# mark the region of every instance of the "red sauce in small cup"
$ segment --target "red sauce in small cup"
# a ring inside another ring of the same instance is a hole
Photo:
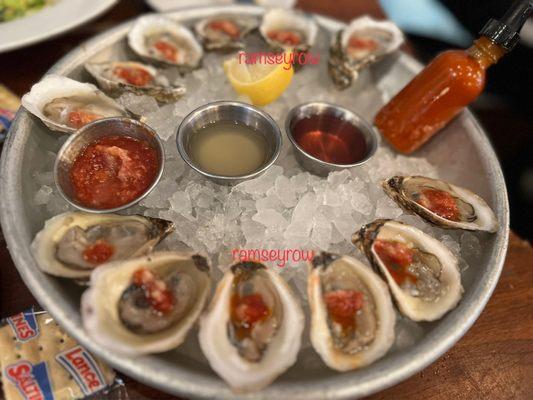
[[[364,135],[361,130],[350,122],[343,119],[328,115],[317,114],[299,120],[293,127],[293,136],[298,145],[307,153],[320,160],[330,163],[345,165],[355,163],[364,159],[367,154],[367,147]]]
[[[107,209],[122,206],[134,200],[144,193],[154,181],[158,173],[159,163],[157,152],[147,141],[125,136],[114,135],[100,138],[86,146],[74,161],[70,171],[70,176],[75,198],[82,205],[97,209]]]

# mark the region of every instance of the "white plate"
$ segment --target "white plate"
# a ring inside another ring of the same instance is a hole
[[[0,23],[0,53],[10,50],[20,48],[41,41],[48,39],[82,24],[94,18],[104,12],[119,0],[58,0],[55,4],[48,6],[28,16],[16,19],[12,21]]]
[[[225,5],[232,4],[236,1],[232,0],[146,0],[146,2],[150,7],[156,11],[161,12],[165,12],[179,8],[204,6],[211,5],[215,6],[220,5]]]

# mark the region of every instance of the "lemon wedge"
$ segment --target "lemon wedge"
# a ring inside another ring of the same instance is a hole
[[[237,57],[226,60],[223,65],[225,73],[234,89],[238,93],[248,96],[254,105],[262,106],[270,103],[277,99],[288,87],[292,79],[294,72],[293,68],[290,62],[284,62],[291,59],[288,57],[283,57],[283,62],[271,64],[265,63],[246,64],[243,57],[238,55]]]

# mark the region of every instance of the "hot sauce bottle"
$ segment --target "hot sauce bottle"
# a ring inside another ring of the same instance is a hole
[[[374,122],[383,136],[394,148],[403,153],[410,153],[416,150],[446,125],[465,107],[480,95],[485,85],[485,74],[488,67],[495,63],[519,42],[519,31],[531,13],[533,5],[533,0],[522,0],[514,3],[501,20],[491,19],[480,32],[480,36],[467,50],[451,50],[441,53],[387,104],[377,114]]]

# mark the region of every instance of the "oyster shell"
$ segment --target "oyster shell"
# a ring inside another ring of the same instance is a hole
[[[35,237],[31,245],[31,249],[40,269],[52,275],[68,278],[79,279],[88,278],[96,267],[105,262],[121,260],[145,254],[149,252],[168,234],[174,230],[174,224],[166,220],[135,215],[127,216],[112,214],[99,214],[80,212],[68,212],[56,216],[46,221],[44,227]]]
[[[262,22],[259,28],[261,34],[265,41],[274,49],[292,50],[300,52],[307,51],[315,42],[318,30],[315,20],[298,11],[279,8],[275,8],[268,11],[264,14]]]
[[[391,220],[376,220],[360,229],[352,238],[352,242],[364,253],[371,264],[386,280],[402,314],[415,321],[432,321],[440,318],[447,312],[456,306],[462,295],[463,289],[461,285],[457,259],[448,248],[444,246],[441,242],[412,226]]]
[[[183,71],[197,68],[200,64],[203,54],[202,48],[188,28],[171,19],[156,15],[150,15],[138,19],[128,34],[128,43],[132,50],[145,60],[154,63],[179,67]]]
[[[113,96],[117,96],[124,92],[131,92],[142,95],[147,95],[153,97],[160,102],[174,102],[186,94],[186,88],[182,85],[171,85],[167,78],[160,73],[157,69],[149,65],[131,61],[114,61],[116,62],[96,63],[89,63],[85,64],[85,68],[95,79],[102,90]]]
[[[117,116],[129,116],[124,108],[93,85],[88,83],[82,83],[63,76],[51,74],[45,76],[41,81],[33,85],[30,91],[23,96],[21,101],[23,106],[30,112],[42,120],[47,127],[55,131],[73,133],[84,125],[98,119]]]
[[[393,200],[405,210],[416,214],[427,221],[443,228],[450,228],[496,232],[498,228],[498,222],[494,213],[483,199],[471,191],[440,180],[419,176],[395,176],[382,182],[384,190]]]
[[[260,390],[269,384],[295,362],[299,351],[304,323],[304,317],[299,302],[285,281],[277,274],[268,269],[262,264],[254,262],[242,262],[232,265],[219,283],[214,297],[207,312],[200,320],[199,342],[203,352],[213,369],[237,392],[246,392]]]
[[[209,51],[212,50],[232,50],[244,48],[244,37],[259,25],[256,18],[243,15],[234,15],[228,14],[203,19],[196,23],[195,28],[196,33],[201,39],[205,49]]]
[[[396,317],[387,286],[371,269],[354,258],[322,252],[320,255],[315,256],[310,264],[308,283],[308,295],[311,311],[311,323],[310,336],[312,345],[329,367],[339,371],[346,371],[362,367],[371,363],[384,356],[394,342],[394,329]]]
[[[91,277],[90,288],[83,293],[81,304],[83,325],[86,331],[93,340],[101,345],[118,353],[128,355],[137,355],[162,352],[175,348],[182,343],[203,309],[209,295],[211,282],[207,260],[202,256],[184,253],[161,252],[142,257],[109,263],[95,270]]]
[[[393,23],[389,21],[377,21],[367,16],[353,19],[350,24],[336,34],[330,49],[330,56],[328,62],[328,69],[333,81],[338,88],[344,89],[351,85],[352,82],[357,79],[360,71],[364,68],[378,61],[388,54],[398,49],[403,42],[403,35],[397,26]]]

